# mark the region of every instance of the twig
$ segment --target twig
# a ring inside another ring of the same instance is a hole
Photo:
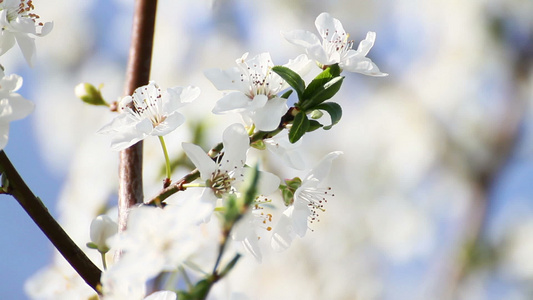
[[[85,254],[72,240],[68,235],[51,215],[39,198],[35,196],[23,180],[8,158],[4,151],[0,151],[0,170],[8,181],[6,186],[4,186],[4,192],[13,196],[57,249],[89,286],[99,293],[101,270],[96,266],[92,262]]]

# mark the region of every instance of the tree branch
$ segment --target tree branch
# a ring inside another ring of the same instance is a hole
[[[147,84],[149,80],[152,54],[153,42],[157,4],[157,0],[137,0],[135,6],[135,12],[133,22],[131,43],[127,70],[126,77],[127,75],[124,93],[131,96],[136,88]],[[142,154],[143,146],[142,141],[120,152],[119,173],[119,198],[118,202],[119,218],[119,231],[125,230],[130,209],[135,205],[143,202],[142,165]]]
[[[20,176],[15,168],[9,160],[4,151],[0,151],[0,170],[8,181],[7,186],[4,186],[4,192],[13,196],[47,237],[52,242],[55,247],[83,279],[90,286],[99,293],[98,287],[100,283],[101,270],[96,266],[92,262],[85,254],[72,240],[68,235],[51,215],[40,199],[36,197]]]

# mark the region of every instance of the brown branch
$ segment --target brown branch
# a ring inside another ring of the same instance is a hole
[[[15,168],[9,160],[4,151],[0,151],[0,170],[8,181],[7,186],[4,187],[4,192],[13,196],[57,249],[88,285],[92,287],[95,291],[99,292],[101,270],[96,266],[92,262],[85,254],[72,240],[68,235],[51,215],[40,199],[36,197],[20,176]]]
[[[124,93],[131,96],[136,88],[148,83],[150,74],[154,32],[155,28],[155,24],[157,0],[137,0],[135,6],[135,12],[133,22],[131,43],[128,63],[126,84]],[[120,152],[119,173],[119,198],[118,202],[119,218],[119,231],[123,231],[126,227],[129,210],[135,205],[143,202],[142,171],[142,154],[143,146],[142,141]]]

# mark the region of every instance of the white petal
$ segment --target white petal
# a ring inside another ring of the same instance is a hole
[[[144,298],[144,300],[176,300],[177,298],[177,296],[175,292],[171,291],[157,291]]]
[[[201,176],[202,180],[206,180],[210,178],[211,174],[216,170],[216,165],[214,161],[210,158],[202,148],[194,144],[190,143],[182,143],[182,147],[185,152],[187,156],[193,163],[199,171]]]
[[[200,94],[201,90],[197,87],[191,86],[185,87],[175,87],[167,89],[164,97],[168,97],[164,107],[167,113],[175,110],[190,102],[194,101]]]
[[[327,37],[332,37],[335,32],[339,35],[341,35],[346,34],[346,33],[341,23],[338,19],[332,17],[327,13],[322,13],[316,18],[315,23],[315,25],[319,33],[321,34],[327,30],[329,32],[329,36]]]
[[[370,76],[381,77],[388,76],[388,74],[381,72],[377,66],[370,59],[366,57],[361,58],[356,56],[352,56],[345,60],[340,66],[344,70],[351,72],[355,72]]]
[[[216,102],[215,106],[212,111],[215,114],[219,114],[229,112],[240,112],[246,110],[250,104],[251,99],[247,96],[241,92],[232,92],[227,94]]]
[[[0,30],[0,55],[2,55],[14,46],[15,42],[15,38],[13,33],[6,31],[4,31]]]
[[[306,55],[302,54],[301,54],[293,60],[292,59],[286,64],[284,66],[289,68],[300,75],[301,76],[305,76],[311,69],[314,64],[312,60],[309,59]]]
[[[256,111],[252,116],[252,118],[258,130],[265,131],[270,131],[275,130],[279,126],[282,116],[287,112],[288,108],[286,103],[286,99],[276,97],[269,100],[262,109]]]
[[[310,172],[306,177],[305,181],[313,180],[314,179],[319,181],[320,182],[324,180],[329,173],[331,167],[332,161],[340,155],[343,153],[340,151],[335,151],[326,155]]]
[[[230,125],[228,128],[226,128],[223,134],[224,156],[223,156],[220,169],[226,171],[238,170],[244,166],[246,159],[246,153],[249,147],[250,140],[247,132],[243,125],[238,123]]]
[[[279,177],[269,172],[263,171],[259,171],[259,175],[257,189],[259,195],[268,196],[272,194],[278,190],[280,185],[281,181]],[[244,177],[248,177],[251,172],[253,172],[253,168],[248,167],[244,169]]]
[[[250,111],[254,111],[260,109],[261,109],[267,104],[268,100],[269,100],[267,96],[262,94],[258,94],[260,95],[256,95],[250,103],[248,107],[248,108]]]
[[[9,130],[9,122],[0,122],[0,150],[4,149],[8,142]]]
[[[366,56],[369,52],[370,50],[373,46],[375,41],[376,35],[376,33],[374,32],[368,32],[365,39],[361,41],[358,47],[357,52],[364,56]]]
[[[232,68],[227,70],[215,69],[209,69],[204,71],[204,75],[209,79],[218,90],[237,90],[242,92],[246,91],[249,84],[247,78],[245,78],[245,81],[242,81],[241,72],[236,66]]]
[[[310,216],[310,212],[309,208],[306,203],[302,201],[297,201],[299,199],[295,193],[295,202],[293,205],[293,209],[291,217],[293,222],[293,228],[295,233],[300,237],[304,237],[307,231],[308,227],[308,217]]]
[[[295,45],[305,48],[309,48],[318,45],[322,44],[321,43],[318,37],[314,34],[308,31],[302,30],[293,30],[291,31],[285,32],[281,32],[282,36],[289,42]]]
[[[36,48],[34,38],[32,38],[25,34],[20,33],[16,33],[15,38],[22,52],[25,59],[30,67],[32,66],[33,56],[34,58]]]
[[[10,121],[17,120],[24,118],[29,115],[33,111],[35,107],[34,103],[24,98],[18,94],[13,94],[9,99],[9,104],[12,110],[11,114],[5,118],[2,118],[6,121]]]
[[[53,22],[46,22],[41,28],[41,30],[39,34],[37,35],[41,36],[44,36],[48,34],[52,31],[53,27]]]
[[[289,248],[295,235],[292,223],[290,216],[292,215],[293,206],[290,206],[281,216],[278,222],[274,228],[272,235],[271,244],[272,248],[276,251],[281,251],[285,250]]]
[[[162,122],[158,125],[152,130],[151,135],[163,136],[173,131],[185,122],[185,117],[181,114],[179,112],[175,111],[175,112],[171,114]]]

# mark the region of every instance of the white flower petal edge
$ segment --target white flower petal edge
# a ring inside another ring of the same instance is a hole
[[[118,151],[123,150],[151,135],[154,136],[163,136],[171,132],[184,123],[185,117],[176,110],[191,102],[199,96],[200,92],[199,88],[191,86],[169,88],[163,94],[156,82],[150,81],[148,85],[137,88],[134,92],[132,96],[126,96],[120,101],[121,113],[117,116],[109,123],[101,128],[98,133],[112,135],[111,149]]]
[[[9,125],[11,121],[18,120],[26,117],[33,111],[35,106],[34,103],[24,98],[16,92],[22,85],[23,80],[20,76],[13,74],[8,76],[4,76],[4,71],[0,69],[0,145],[0,150],[4,149],[7,144],[9,136]]]
[[[242,57],[236,60],[237,67],[232,68],[228,70],[212,69],[207,70],[203,73],[213,84],[218,90],[232,90],[237,91],[228,93],[218,101],[213,109],[213,113],[218,114],[230,112],[237,112],[242,114],[243,118],[251,120],[256,126],[257,130],[269,131],[274,130],[279,125],[281,118],[288,109],[285,99],[280,98],[276,95],[288,87],[288,85],[281,77],[271,70],[274,65],[269,53],[262,53],[248,60],[248,53],[244,53]],[[285,66],[304,76],[311,68],[311,62],[306,55],[300,55],[295,59],[288,62]]]
[[[281,32],[285,39],[291,43],[304,49],[307,55],[312,59],[316,61],[321,68],[338,63],[340,68],[351,72],[355,72],[371,76],[386,76],[389,74],[381,72],[377,66],[366,56],[372,47],[374,43],[376,36],[375,32],[368,32],[366,38],[359,45],[358,50],[353,50],[353,41],[348,40],[349,36],[345,31],[340,21],[332,17],[327,13],[322,13],[315,19],[315,25],[322,39],[322,44],[316,35],[308,31],[300,30],[295,30],[287,32]]]
[[[293,238],[297,235],[301,237],[305,236],[308,228],[308,223],[314,222],[318,217],[320,211],[324,211],[324,205],[333,195],[328,187],[322,187],[323,180],[327,177],[333,160],[343,153],[340,151],[336,151],[328,154],[310,171],[302,182],[301,186],[295,191],[293,205],[289,206],[283,213],[280,219],[274,228],[271,243],[274,250],[283,250],[288,248],[292,242]]]
[[[157,291],[144,298],[144,300],[176,300],[177,298],[177,296],[175,292],[171,291]]]

